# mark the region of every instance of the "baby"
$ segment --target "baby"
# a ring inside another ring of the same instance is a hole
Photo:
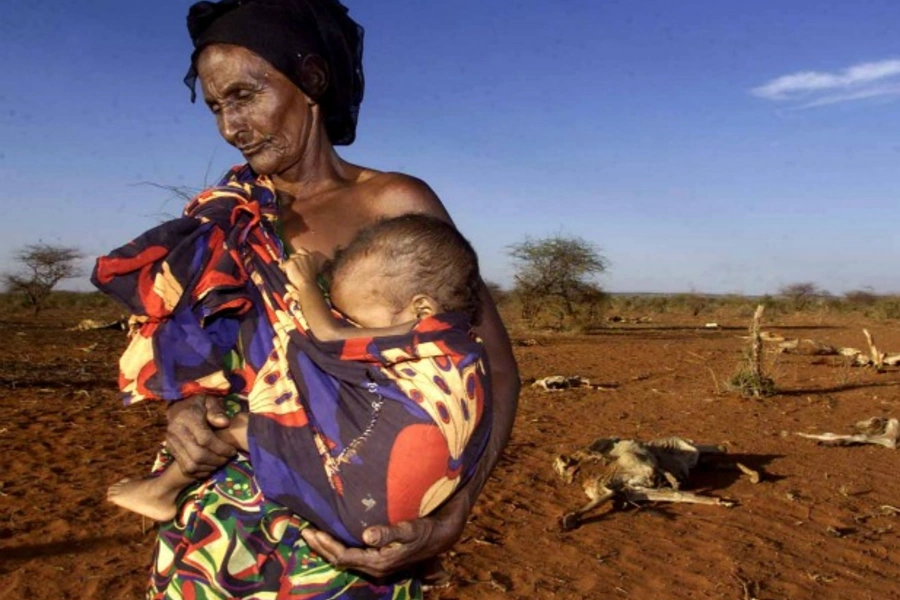
[[[319,270],[316,259],[301,248],[281,265],[288,280],[288,299],[299,303],[310,334],[327,349],[344,340],[399,338],[405,351],[416,346],[419,328],[431,335],[428,345],[440,345],[440,327],[423,324],[423,320],[455,313],[465,329],[461,336],[468,336],[468,328],[478,321],[480,279],[476,255],[470,244],[448,223],[425,215],[405,215],[380,222],[361,231],[346,248],[339,251],[330,265],[330,304],[347,318],[335,318],[318,285]],[[397,497],[389,514],[403,520],[427,513],[449,497],[462,481],[455,474],[447,478],[448,461],[456,473],[464,471],[480,458],[480,450],[461,452],[462,446],[483,445],[490,428],[489,421],[476,428],[476,424],[491,413],[485,407],[489,387],[484,381],[473,382],[469,376],[463,385],[448,386],[468,389],[469,399],[477,398],[478,410],[468,410],[465,397],[458,402],[462,409],[446,410],[446,397],[434,401],[447,446],[456,446],[455,456],[436,459],[436,465],[427,465],[428,448],[423,448],[415,469],[392,467],[380,475],[393,478],[385,494]],[[184,474],[176,465],[170,465],[159,476],[118,482],[108,490],[108,501],[161,522],[175,517],[177,494],[194,479]],[[254,437],[248,434],[248,423],[253,416],[244,411],[232,418],[230,425],[216,433],[224,441],[245,452],[250,452]],[[406,374],[405,393],[421,405],[429,404],[420,397],[429,391],[416,389],[410,369],[416,369],[416,361],[405,357],[402,364]],[[396,452],[398,444],[384,439],[372,443],[373,452]],[[477,377],[486,376],[481,361],[480,344],[474,343]],[[357,508],[340,507],[341,519],[355,521]],[[383,424],[374,430],[373,437],[400,435]],[[452,378],[456,364],[440,362],[441,369]],[[455,429],[454,418],[473,421]],[[422,444],[435,438],[419,437],[414,443]],[[449,330],[460,336],[458,324]],[[468,374],[473,360],[466,360]],[[287,505],[297,512],[304,508]],[[428,356],[424,351],[414,356]],[[291,443],[308,443],[297,439]]]

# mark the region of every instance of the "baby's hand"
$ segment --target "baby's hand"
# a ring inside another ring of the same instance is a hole
[[[287,260],[282,263],[282,267],[286,274],[289,280],[295,287],[310,284],[316,285],[319,267],[319,261],[311,253],[299,247]]]

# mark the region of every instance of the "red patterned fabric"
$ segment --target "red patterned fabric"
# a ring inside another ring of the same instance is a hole
[[[249,404],[251,465],[264,498],[285,506],[349,544],[359,544],[366,526],[416,518],[437,508],[473,471],[490,435],[489,388],[481,343],[473,337],[464,315],[447,313],[423,320],[407,335],[323,343],[308,335],[306,323],[279,266],[285,252],[276,233],[277,206],[271,182],[239,166],[216,187],[202,193],[189,204],[182,218],[165,223],[98,261],[93,278],[96,285],[125,304],[141,323],[121,361],[120,383],[126,403],[149,399],[176,400],[195,393],[238,394]]]

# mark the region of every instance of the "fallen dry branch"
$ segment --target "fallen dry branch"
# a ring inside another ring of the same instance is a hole
[[[531,385],[532,388],[536,388],[546,392],[550,392],[581,388],[598,389],[603,390],[608,388],[601,385],[592,383],[589,379],[579,376],[565,376],[557,375],[555,376],[550,376],[535,380]]]
[[[776,334],[764,332],[760,336],[763,341],[777,343],[776,352],[783,353],[814,356],[843,356],[851,359],[854,366],[871,366],[880,371],[885,366],[900,366],[900,353],[885,353],[878,349],[871,334],[867,329],[862,329],[869,352],[851,347],[839,347],[810,339],[786,339]]]
[[[870,444],[882,446],[896,450],[900,436],[900,421],[893,418],[889,419],[875,417],[858,422],[853,426],[858,433],[847,435],[843,435],[831,433],[813,434],[799,432],[795,434],[805,438],[817,440],[820,444],[832,446],[845,445]]]
[[[874,367],[879,370],[883,368],[884,354],[878,350],[872,336],[868,330],[864,328],[863,332],[870,350],[870,354],[869,355]]]
[[[779,343],[777,347],[778,352],[783,353],[804,355],[811,356],[834,355],[841,354],[840,348],[811,339],[789,339]],[[856,351],[857,355],[860,352]]]
[[[576,527],[586,514],[605,503],[620,498],[632,503],[645,502],[671,502],[716,505],[730,507],[736,503],[729,500],[682,491],[681,487],[688,482],[690,472],[699,462],[702,455],[724,455],[722,447],[698,445],[679,437],[672,437],[643,442],[628,439],[600,438],[586,448],[569,455],[560,455],[555,458],[553,468],[562,479],[571,484],[578,472],[583,471],[583,489],[590,500],[587,504],[562,516],[559,521],[562,530],[570,530]]]
[[[81,321],[73,327],[68,329],[68,331],[84,331],[91,330],[112,329],[127,330],[127,319],[122,318],[114,321],[99,321],[92,319],[85,319]]]
[[[613,315],[606,318],[607,322],[614,323],[646,324],[653,322],[653,318],[649,316],[627,317],[622,316],[618,315]]]

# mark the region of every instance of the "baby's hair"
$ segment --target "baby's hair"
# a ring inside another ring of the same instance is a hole
[[[477,324],[480,317],[480,304],[479,293],[481,285],[477,256],[471,245],[451,224],[432,216],[412,213],[382,220],[361,230],[346,247],[338,250],[328,269],[328,275],[332,277],[353,261],[364,256],[378,255],[382,256],[382,274],[392,280],[383,292],[396,308],[403,307],[417,294],[424,293],[434,298],[445,312],[461,312],[467,314],[473,324]]]

